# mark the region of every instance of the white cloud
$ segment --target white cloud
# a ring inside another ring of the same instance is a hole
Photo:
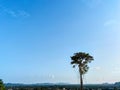
[[[55,76],[50,74],[49,77],[50,79],[54,79],[55,77]]]
[[[98,6],[102,3],[102,0],[82,0],[83,3],[90,8],[94,8]]]
[[[109,20],[104,23],[104,26],[108,26],[113,25],[119,23],[117,21],[113,19],[114,20]]]
[[[101,70],[101,67],[97,66],[95,67],[91,67],[92,70],[98,70],[96,71]]]
[[[0,13],[7,15],[9,15],[13,17],[27,17],[31,15],[27,12],[23,10],[13,10],[9,8],[3,7],[5,6],[0,6]]]
[[[22,11],[18,11],[18,15],[21,16],[27,17],[31,15],[25,11],[21,10]]]
[[[114,67],[112,73],[115,74],[120,73],[120,68],[118,67]]]

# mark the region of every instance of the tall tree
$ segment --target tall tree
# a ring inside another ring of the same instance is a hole
[[[83,76],[88,70],[89,69],[88,64],[89,63],[94,60],[93,56],[89,55],[89,53],[79,52],[78,53],[74,53],[73,57],[72,55],[71,57],[71,61],[72,59],[71,63],[73,66],[73,68],[77,65],[79,69],[80,79],[80,90],[83,90]]]

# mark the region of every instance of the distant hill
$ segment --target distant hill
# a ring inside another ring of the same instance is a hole
[[[29,84],[16,83],[6,83],[3,85],[8,86],[48,86],[61,85],[70,85],[67,83],[41,83]]]
[[[115,82],[114,86],[115,85],[119,85],[120,87],[120,82]]]
[[[48,86],[61,85],[78,85],[79,87],[79,84],[75,84],[63,83],[41,83],[29,84],[15,83],[5,83],[4,85],[9,87],[10,86]],[[120,86],[120,82],[116,82],[113,84],[106,83],[100,84],[85,84],[85,86],[92,86],[96,85],[101,86]]]

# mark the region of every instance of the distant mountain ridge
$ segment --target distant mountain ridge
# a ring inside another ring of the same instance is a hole
[[[6,83],[3,85],[8,86],[48,86],[61,85],[78,85],[80,84],[76,84],[62,83],[35,83],[31,84],[17,83]],[[120,86],[120,82],[116,82],[113,84],[106,83],[100,84],[84,84],[85,86],[88,85],[100,85],[104,86],[109,85],[113,85],[117,86],[115,85]]]
[[[115,82],[115,85],[120,85],[120,82]]]
[[[17,83],[5,83],[5,86],[32,86],[30,85],[35,86],[47,86],[60,85],[71,85],[67,83],[41,83],[29,84]]]

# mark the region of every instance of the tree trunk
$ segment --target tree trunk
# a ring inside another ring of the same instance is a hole
[[[79,67],[80,79],[80,90],[83,90],[83,80],[81,71],[81,67]]]

